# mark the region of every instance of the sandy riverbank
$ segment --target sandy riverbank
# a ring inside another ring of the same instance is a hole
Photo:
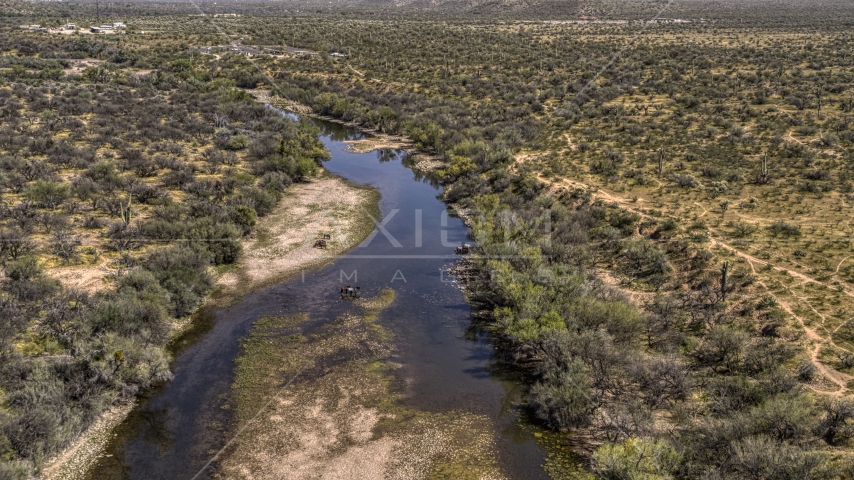
[[[444,162],[441,156],[429,155],[416,149],[410,140],[400,137],[396,137],[369,131],[373,136],[365,139],[351,140],[345,140],[344,143],[348,144],[347,149],[354,153],[369,153],[377,150],[386,149],[404,151],[410,156],[412,161],[409,165],[411,168],[425,172],[435,170],[444,166]]]
[[[215,295],[216,302],[231,301],[249,291],[280,282],[285,278],[328,262],[360,243],[374,229],[371,217],[377,218],[378,193],[373,189],[354,185],[340,178],[323,172],[318,178],[293,186],[287,190],[279,208],[259,222],[253,235],[244,245],[244,252],[235,268],[225,273],[219,278]],[[315,248],[313,243],[325,233],[330,235],[325,249]]]
[[[365,139],[351,140],[343,141],[348,145],[347,149],[354,153],[367,153],[381,149],[406,150],[412,148],[412,144],[399,138],[382,135],[380,136],[374,136]]]
[[[236,266],[219,276],[216,289],[206,303],[222,304],[230,302],[252,290],[282,281],[287,277],[330,261],[361,242],[373,230],[373,223],[368,215],[376,217],[378,194],[375,190],[355,185],[324,171],[319,177],[304,183],[295,184],[287,190],[283,199],[272,213],[260,220],[253,235],[243,242],[243,253]],[[76,480],[84,478],[87,471],[102,454],[114,428],[122,422],[135,405],[129,404],[114,407],[106,412],[61,454],[45,465],[40,478],[47,480]],[[331,234],[327,249],[313,248],[314,242],[320,232]]]

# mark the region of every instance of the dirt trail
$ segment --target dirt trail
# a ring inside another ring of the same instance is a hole
[[[851,256],[847,256],[841,260],[838,264],[836,268],[834,273],[837,274],[838,274],[841,267],[843,263],[847,260],[851,258]]]
[[[831,335],[839,329],[829,332],[825,329],[828,335],[824,337],[818,334],[815,329],[808,327],[802,317],[796,314],[789,303],[774,295],[764,282],[758,281],[777,301],[779,305],[797,321],[808,337],[814,344],[810,351],[810,357],[812,362],[823,376],[838,386],[840,388],[833,392],[827,392],[823,390],[815,390],[824,393],[840,397],[847,389],[847,385],[854,377],[831,368],[819,360],[819,354],[822,346],[829,345],[842,350],[849,351],[838,346],[834,342]],[[713,242],[747,260],[751,267],[752,273],[757,274],[753,262],[757,262],[768,265],[768,263],[736,249],[718,240],[712,239]],[[827,286],[823,283],[796,271],[785,269],[778,269],[794,277],[802,279],[806,283],[814,283]],[[805,304],[824,321],[826,317],[819,312],[808,302],[803,299],[799,299]],[[844,292],[850,296],[849,292]]]
[[[828,394],[836,396],[840,396],[846,391],[848,382],[854,379],[851,375],[844,374],[826,365],[819,360],[819,356],[821,348],[827,341],[814,330],[806,325],[801,317],[794,312],[789,303],[778,299],[778,304],[788,313],[797,320],[812,343],[809,353],[811,361],[822,375],[833,383],[837,385],[838,389],[830,392],[810,386],[812,389],[820,393]]]
[[[832,336],[841,326],[825,337],[821,336],[813,329],[809,327],[801,316],[797,315],[788,303],[772,293],[762,280],[757,282],[771,295],[784,310],[796,320],[806,334],[810,341],[809,351],[811,361],[823,376],[839,388],[831,392],[810,386],[819,393],[837,396],[842,396],[847,390],[847,384],[854,379],[854,376],[839,371],[819,361],[819,354],[822,346],[829,345],[835,348],[853,353],[846,349],[838,346],[833,342]],[[556,186],[561,184],[574,188],[582,188],[590,191],[592,196],[607,202],[615,204],[626,210],[645,218],[652,218],[633,205],[632,201],[592,187],[582,182],[566,179],[555,181],[539,177],[540,181],[550,185],[552,189],[557,190]],[[755,268],[755,264],[770,265],[770,262],[759,259],[728,244],[710,235],[709,239],[712,245],[722,248],[747,261],[753,274],[759,276]],[[827,284],[800,272],[782,267],[772,266],[776,270],[798,279],[805,283],[810,283],[830,288],[834,288]],[[854,293],[846,289],[837,290],[854,299]],[[808,302],[801,299],[811,309],[822,318],[825,318]],[[837,267],[837,273],[842,263],[850,257],[845,257]],[[704,210],[703,214],[707,213],[706,209],[698,204]]]
[[[793,136],[793,131],[790,130],[787,134],[786,138],[799,144],[804,145],[804,142],[798,139]]]
[[[806,325],[802,317],[796,314],[789,303],[771,294],[782,308],[798,322],[809,339],[811,344],[809,348],[810,360],[823,377],[835,384],[838,388],[834,391],[829,391],[810,386],[810,388],[819,393],[835,396],[840,396],[846,391],[848,382],[854,378],[849,375],[837,371],[822,363],[819,359],[819,354],[822,347],[826,340],[813,329]],[[753,274],[757,274],[753,261],[761,261],[747,254],[743,254],[749,265]],[[770,290],[762,280],[758,280],[757,283],[770,293]],[[811,305],[807,304],[810,308],[824,320],[824,316],[815,310]],[[725,248],[728,247],[719,242],[717,243]]]

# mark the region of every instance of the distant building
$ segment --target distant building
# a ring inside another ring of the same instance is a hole
[[[347,57],[347,55],[342,53],[336,52],[328,54],[331,57]]]
[[[115,29],[126,28],[126,25],[122,22],[117,22],[113,24],[113,28]]]

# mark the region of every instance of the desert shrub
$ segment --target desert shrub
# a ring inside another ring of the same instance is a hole
[[[33,185],[26,190],[25,197],[42,207],[54,209],[71,197],[71,189],[69,185],[64,183],[42,180],[37,180]]]
[[[263,161],[255,162],[253,166],[253,170],[256,175],[263,175],[267,172],[276,172],[283,173],[293,179],[300,180],[304,178],[316,176],[319,171],[319,168],[316,162],[310,158],[288,156],[277,154],[266,157]]]
[[[233,225],[226,223],[216,223],[209,218],[201,218],[188,227],[185,235],[192,244],[201,247],[209,254],[210,260],[214,265],[218,265],[234,263],[242,250],[242,246],[240,242],[241,232]]]
[[[254,208],[244,205],[238,205],[228,210],[228,218],[240,231],[244,236],[249,234],[251,230],[256,224],[257,215]]]
[[[780,235],[788,237],[794,236],[796,237],[801,235],[801,231],[799,226],[788,223],[782,220],[777,220],[773,224],[767,228],[774,236]]]
[[[736,237],[743,238],[748,237],[752,235],[757,229],[757,227],[748,223],[742,221],[738,221],[733,224],[734,233]]]
[[[9,215],[21,230],[29,233],[34,229],[40,218],[40,213],[35,204],[27,199],[9,209]]]
[[[657,245],[651,241],[644,239],[631,240],[627,240],[624,246],[623,254],[626,260],[624,264],[624,271],[636,278],[642,278],[654,275],[667,273],[670,269],[667,256]]]
[[[637,221],[640,219],[640,216],[631,212],[620,210],[611,213],[609,217],[608,222],[612,227],[620,229],[624,236],[628,236],[634,233]]]
[[[183,222],[178,220],[168,220],[160,218],[154,218],[140,223],[139,231],[140,235],[146,238],[164,241],[170,241],[185,238],[185,233],[187,229],[187,225]]]
[[[592,395],[588,367],[578,358],[572,356],[566,339],[558,335],[544,345],[545,357],[543,363],[539,368],[540,380],[535,383],[527,400],[529,407],[533,409],[536,417],[553,428],[563,429],[583,427],[589,424],[593,410]]]
[[[200,303],[202,298],[212,286],[213,282],[206,269],[210,265],[207,255],[187,245],[177,245],[155,250],[143,264],[148,269],[170,295],[170,313],[177,317],[182,317],[188,314]]]
[[[80,237],[74,235],[70,232],[66,230],[56,231],[51,240],[51,248],[52,252],[63,260],[67,261],[76,259],[78,255],[78,248],[82,242]]]
[[[249,187],[241,190],[240,195],[241,201],[247,206],[252,207],[260,218],[270,213],[277,204],[277,200],[274,195],[263,189],[255,187]]]
[[[232,137],[227,141],[226,147],[231,150],[241,150],[245,149],[249,145],[249,141],[246,135],[239,134]]]
[[[46,365],[40,364],[30,373],[23,387],[15,393],[9,402],[11,406],[19,408],[21,412],[14,420],[5,426],[4,431],[14,452],[22,458],[35,461],[39,461],[58,451],[65,444],[63,440],[79,429],[79,420],[75,419],[65,403],[64,384],[51,373]],[[34,404],[36,397],[41,405]],[[66,429],[71,431],[62,432]]]
[[[287,174],[278,172],[266,172],[259,182],[261,187],[268,191],[281,193],[282,192],[293,183],[291,179]]]
[[[117,293],[101,300],[88,315],[87,322],[95,335],[108,332],[114,332],[124,337],[136,338],[146,343],[157,343],[165,341],[169,331],[170,320],[162,301],[162,297],[158,298],[146,291],[137,293],[128,293],[120,289]]]
[[[609,341],[620,344],[631,344],[636,342],[643,329],[644,321],[635,308],[623,302],[607,299],[598,299],[592,296],[586,296],[578,299],[566,307],[568,327],[576,328],[580,326],[585,331],[597,331],[601,329],[609,334]]]
[[[676,449],[664,440],[652,440],[633,438],[618,444],[608,443],[598,448],[594,454],[595,470],[599,478],[606,480],[616,480],[650,478],[673,478],[673,474],[679,471],[682,460],[681,456]]]
[[[147,204],[156,203],[157,200],[167,195],[164,191],[152,185],[140,182],[137,182],[130,186],[129,193],[132,195],[136,202],[143,204]]]
[[[716,370],[731,372],[738,370],[742,365],[744,358],[744,351],[747,345],[748,334],[725,326],[716,326],[703,338],[703,343],[694,350],[693,354],[699,364],[711,367]]]
[[[836,445],[848,439],[854,437],[854,402],[846,398],[839,399],[823,399],[819,404],[822,416],[816,428],[817,434],[823,438],[826,442],[832,445]]]
[[[694,188],[699,186],[700,184],[694,176],[685,174],[677,174],[679,175],[674,175],[673,180],[678,186],[686,188]]]
[[[7,258],[15,259],[32,251],[35,247],[34,243],[24,231],[16,227],[0,229],[0,262],[5,262]]]
[[[171,171],[162,178],[162,183],[164,187],[176,187],[181,188],[195,181],[195,173],[191,167],[185,167],[183,168],[179,168]]]
[[[125,184],[125,179],[119,175],[117,168],[113,162],[106,160],[101,160],[90,167],[84,172],[84,176],[90,179],[98,185],[104,190],[110,192],[123,187]]]
[[[99,229],[103,227],[106,223],[102,220],[97,217],[91,215],[87,215],[84,219],[83,223],[83,227],[89,229]]]
[[[128,224],[123,221],[115,221],[110,224],[106,233],[107,238],[110,240],[109,247],[114,250],[122,252],[139,248],[143,245],[143,238],[138,228],[134,225]]]
[[[251,141],[248,148],[248,153],[251,158],[258,160],[263,159],[279,151],[279,143],[275,137],[271,134],[263,134]]]
[[[45,276],[43,270],[36,257],[30,256],[23,256],[5,263],[4,269],[7,279],[3,287],[8,292],[15,297],[18,301],[29,302],[42,298],[48,298],[60,289],[60,281]]]

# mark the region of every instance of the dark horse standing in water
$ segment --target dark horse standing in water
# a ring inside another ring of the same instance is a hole
[[[344,287],[341,287],[340,292],[341,298],[356,298],[360,297],[360,287],[355,287],[348,286]]]

